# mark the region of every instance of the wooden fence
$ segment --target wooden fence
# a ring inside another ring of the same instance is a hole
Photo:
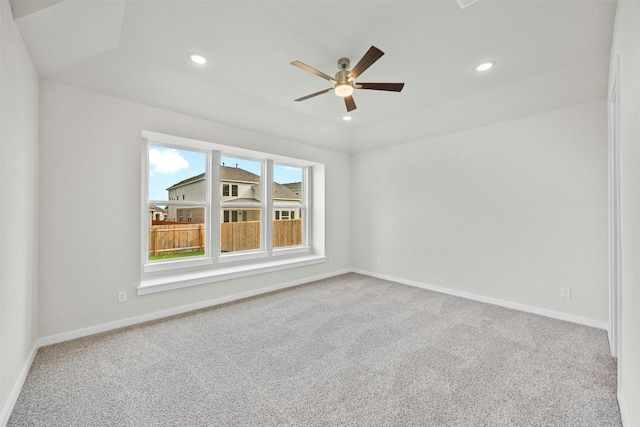
[[[205,242],[204,229],[204,224],[194,223],[173,223],[166,225],[152,225],[149,231],[149,254],[153,255],[189,252],[203,251]],[[230,222],[221,224],[221,252],[227,252],[243,251],[260,248],[260,221],[246,221],[244,222]],[[293,246],[302,244],[302,220],[297,218],[292,220],[275,220],[273,230],[273,247]]]
[[[298,245],[302,244],[302,219],[291,219],[289,220],[275,220],[273,230],[273,247],[281,247]]]
[[[205,239],[204,238],[204,224],[198,223],[174,223],[166,225],[151,225],[149,232],[149,255],[170,254],[184,252],[194,252],[204,250]]]
[[[221,223],[221,252],[231,252],[258,249],[260,248],[260,221],[245,221],[241,222],[227,222]]]

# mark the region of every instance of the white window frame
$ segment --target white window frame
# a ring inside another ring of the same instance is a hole
[[[326,262],[324,252],[324,165],[314,162],[208,142],[173,136],[147,131],[142,131],[142,183],[141,278],[138,295],[209,283],[273,271]],[[148,153],[150,145],[164,146],[207,153],[206,180],[206,200],[202,202],[184,201],[169,201],[173,204],[205,207],[205,252],[203,256],[179,258],[163,261],[148,261],[148,232],[151,219],[147,212],[149,204],[161,204],[167,201],[149,200]],[[221,155],[262,161],[261,181],[262,197],[260,205],[261,213],[261,247],[257,250],[224,253],[220,253],[220,228],[222,207],[242,209],[252,206],[245,204],[222,203],[220,169],[212,165],[221,165]],[[302,245],[278,248],[273,247],[273,163],[301,167],[303,172],[301,204],[278,204],[278,209],[298,209],[303,222]],[[312,187],[317,187],[318,191],[314,193]]]

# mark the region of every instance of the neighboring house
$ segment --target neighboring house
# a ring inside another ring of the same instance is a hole
[[[150,223],[149,221],[150,225],[153,221],[165,221],[167,218],[167,209],[162,208],[155,205],[150,205],[149,207]]]
[[[220,168],[221,180],[220,196],[223,203],[247,203],[247,209],[235,207],[222,210],[221,222],[259,221],[260,217],[259,210],[249,205],[261,201],[261,188],[260,181],[261,177],[241,168],[222,165]],[[301,200],[301,183],[294,183],[285,185],[273,182],[274,198],[274,219],[279,220],[300,218],[299,209],[283,208],[278,209],[278,205],[287,204],[299,204]],[[181,181],[168,188],[168,200],[193,201],[205,201],[206,182],[204,173],[195,176]],[[169,205],[168,210],[168,221],[204,223],[204,208],[198,207],[188,208]],[[287,186],[297,184],[297,191],[293,191]]]
[[[185,201],[204,201],[205,199],[204,195],[206,190],[205,175],[203,172],[202,174],[186,179],[175,184],[167,189],[168,193],[168,200],[172,201],[176,200]]]

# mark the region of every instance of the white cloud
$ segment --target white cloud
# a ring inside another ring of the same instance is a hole
[[[152,173],[163,173],[172,174],[184,169],[189,169],[189,162],[175,149],[165,149],[151,148],[149,151],[149,164],[153,166]]]

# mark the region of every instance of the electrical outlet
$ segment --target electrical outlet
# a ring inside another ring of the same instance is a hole
[[[376,260],[377,265],[378,264],[381,264],[381,259],[379,256]]]
[[[566,298],[571,298],[571,288],[567,287],[561,287],[560,290],[560,296]]]
[[[118,302],[125,302],[127,299],[127,292],[125,291],[119,291],[118,294]]]

